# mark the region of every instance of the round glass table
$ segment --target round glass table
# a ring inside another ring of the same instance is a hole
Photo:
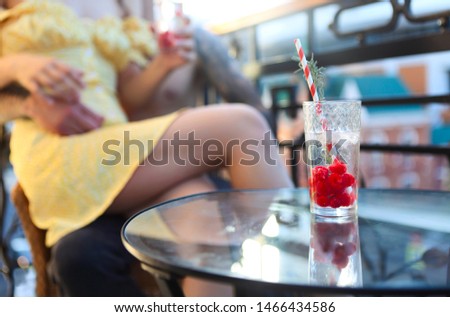
[[[360,189],[357,215],[331,218],[312,215],[309,211],[309,197],[307,189],[294,189],[231,191],[215,192],[189,196],[154,206],[135,215],[126,222],[122,230],[122,239],[126,247],[158,281],[164,295],[183,296],[177,280],[188,275],[233,284],[236,296],[261,296],[358,295],[414,296],[419,295],[450,295],[450,192],[443,192],[408,190],[380,190]]]

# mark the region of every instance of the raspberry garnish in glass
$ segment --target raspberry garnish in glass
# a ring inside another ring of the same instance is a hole
[[[347,172],[347,166],[336,158],[335,158],[332,164],[328,166],[316,166],[312,168],[312,174],[309,180],[311,199],[317,204],[322,207],[328,207],[335,208],[351,206],[355,201],[356,197],[355,192],[356,179],[353,175]]]

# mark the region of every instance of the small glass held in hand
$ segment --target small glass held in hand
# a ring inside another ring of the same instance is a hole
[[[154,2],[154,7],[153,9],[156,22],[157,20],[158,41],[158,45],[161,50],[168,50],[172,49],[175,44],[177,37],[177,33],[187,25],[186,19],[183,14],[183,10],[182,3],[178,1],[168,0],[158,0]]]
[[[327,216],[344,216],[356,212],[358,192],[358,179],[360,144],[361,114],[361,102],[356,100],[328,101],[324,100],[319,102],[304,102],[303,107],[305,122],[306,156],[306,162],[308,166],[308,171],[311,206],[311,213]]]

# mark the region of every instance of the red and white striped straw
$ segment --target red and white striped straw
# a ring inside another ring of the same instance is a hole
[[[296,38],[294,42],[299,56],[306,80],[308,84],[310,92],[314,102],[319,102],[319,98],[309,67],[306,58],[301,42],[299,38]]]
[[[308,65],[304,51],[301,42],[299,38],[294,40],[294,42],[297,50],[301,63],[306,80],[312,97],[314,102],[316,102],[316,111],[319,116],[322,112],[321,105],[318,93],[312,77],[312,75]],[[327,126],[326,119],[322,117],[321,120],[322,126],[324,130],[327,130]]]

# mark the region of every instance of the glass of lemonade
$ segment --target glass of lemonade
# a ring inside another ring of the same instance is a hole
[[[303,107],[305,122],[305,134],[306,144],[305,160],[308,167],[308,173],[311,207],[311,213],[326,216],[343,216],[357,213],[359,156],[360,150],[361,110],[361,102],[357,100],[350,100],[330,101],[324,100],[319,102],[309,101],[303,103]]]

